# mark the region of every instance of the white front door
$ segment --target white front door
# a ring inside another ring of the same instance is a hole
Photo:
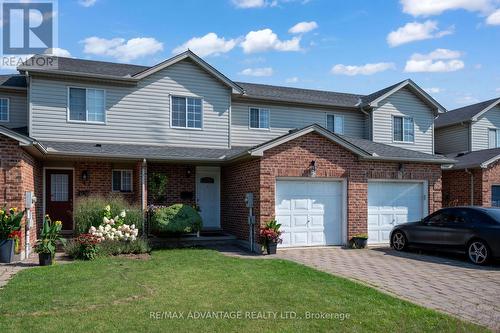
[[[277,221],[282,225],[281,229],[283,241],[281,247],[325,245],[340,245],[342,242],[342,183],[338,181],[304,180],[278,180],[276,183],[276,200],[275,211]]]
[[[390,232],[395,225],[407,222],[418,221],[426,215],[427,208],[425,196],[426,190],[423,182],[384,182],[374,181],[368,183],[368,242],[371,244],[389,244],[389,240]]]
[[[196,195],[197,203],[200,209],[200,214],[202,218],[203,229],[220,229],[220,167],[196,167]]]

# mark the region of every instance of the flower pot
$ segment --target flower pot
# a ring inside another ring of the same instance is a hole
[[[39,265],[42,266],[48,266],[53,264],[53,258],[51,253],[39,253]]]
[[[367,238],[353,237],[354,245],[355,243],[355,248],[360,249],[365,248],[367,244]]]
[[[0,263],[10,263],[13,261],[14,255],[14,240],[10,239],[6,239],[8,240],[1,240],[0,243]]]
[[[268,255],[275,254],[276,254],[277,250],[277,243],[268,241],[266,243],[266,247],[267,253]]]

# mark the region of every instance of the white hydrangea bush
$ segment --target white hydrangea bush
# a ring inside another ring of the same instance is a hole
[[[112,218],[108,217],[110,212],[109,206],[106,206],[105,211],[109,213],[103,217],[103,223],[97,227],[97,228],[93,226],[89,229],[89,233],[97,237],[101,241],[107,240],[126,241],[133,241],[137,239],[139,231],[134,224],[130,225],[124,223],[126,216],[126,212],[122,211],[119,216]]]

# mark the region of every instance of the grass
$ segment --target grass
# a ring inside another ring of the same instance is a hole
[[[6,332],[99,332],[121,332],[136,331],[159,332],[172,331],[239,332],[319,332],[324,331],[369,332],[481,332],[483,328],[384,294],[368,287],[287,261],[230,258],[209,250],[185,249],[153,252],[151,260],[142,261],[116,257],[49,267],[40,267],[19,272],[0,292],[0,327]],[[186,319],[190,311],[241,311],[242,319]],[[307,311],[317,313],[337,313],[350,314],[348,319],[304,319]],[[185,319],[152,319],[151,312],[175,312],[183,312]],[[245,319],[249,312],[277,312],[278,319]],[[297,314],[295,319],[279,318],[288,312]]]

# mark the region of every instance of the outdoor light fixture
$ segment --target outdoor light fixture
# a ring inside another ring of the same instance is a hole
[[[89,171],[85,170],[84,170],[81,175],[82,182],[83,180],[84,182],[88,180],[89,180]]]
[[[316,165],[316,161],[314,160],[313,159],[310,163],[310,176],[315,178],[317,169]]]
[[[186,170],[186,176],[188,179],[191,175],[191,170],[192,169],[188,168]]]

